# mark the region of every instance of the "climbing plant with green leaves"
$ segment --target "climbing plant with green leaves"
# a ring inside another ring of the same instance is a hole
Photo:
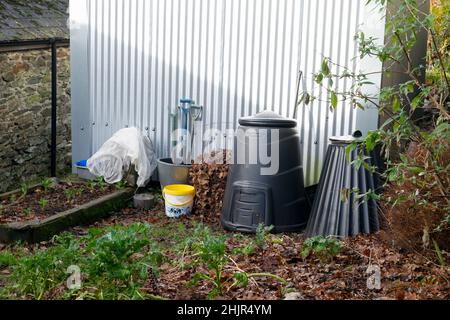
[[[363,109],[376,107],[383,121],[378,129],[369,132],[359,144],[360,156],[354,164],[363,165],[369,170],[376,170],[364,161],[364,150],[371,152],[379,145],[385,161],[386,169],[383,176],[387,184],[408,185],[407,190],[385,200],[394,206],[407,202],[409,206],[434,213],[439,212],[442,217],[439,227],[429,231],[437,233],[449,228],[449,215],[450,157],[450,113],[450,57],[449,53],[450,7],[444,4],[438,10],[424,11],[423,0],[404,0],[392,2],[387,0],[368,0],[367,3],[375,4],[381,10],[386,10],[386,38],[384,45],[377,39],[359,31],[354,37],[358,45],[358,59],[375,58],[382,62],[383,66],[380,72],[386,77],[397,75],[407,79],[401,83],[386,86],[378,90],[366,90],[376,85],[370,79],[376,72],[358,72],[336,63],[328,57],[324,57],[319,71],[313,75],[316,84],[324,89],[327,94],[325,99],[310,92],[300,92],[298,103],[307,105],[318,99],[324,100],[334,110],[344,104],[348,107]],[[418,64],[414,62],[414,51],[421,33],[428,34],[428,63]],[[338,89],[335,82],[340,79],[347,79],[351,84],[347,90]],[[373,189],[359,197],[375,197]],[[357,149],[357,142],[348,147],[348,152]]]

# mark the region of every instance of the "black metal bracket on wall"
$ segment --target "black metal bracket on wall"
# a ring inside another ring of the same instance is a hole
[[[0,41],[0,53],[9,52],[31,50],[38,50],[51,49],[51,131],[50,170],[52,178],[56,176],[57,143],[57,47],[69,47],[69,40],[62,38],[50,38],[52,39],[24,40]]]

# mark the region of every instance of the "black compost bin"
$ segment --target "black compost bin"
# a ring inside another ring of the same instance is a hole
[[[379,221],[376,201],[372,198],[367,199],[357,197],[371,190],[376,192],[379,184],[377,173],[365,169],[363,165],[357,167],[352,161],[357,159],[360,152],[364,155],[366,163],[371,167],[375,166],[379,167],[379,157],[376,152],[367,153],[359,143],[360,133],[355,135],[332,137],[330,139],[331,143],[328,147],[318,187],[315,195],[310,218],[306,231],[307,237],[318,236],[334,236],[343,237],[379,231]],[[346,155],[346,148],[353,142],[358,143],[356,149]]]
[[[273,232],[299,231],[306,226],[310,209],[306,200],[304,185],[299,134],[296,128],[296,120],[285,118],[270,111],[265,111],[254,116],[241,118],[234,149],[235,164],[230,165],[221,220],[223,226],[227,229],[235,231],[255,232],[259,224],[270,225],[274,226]],[[261,149],[263,154],[270,154],[271,161],[269,166],[267,160],[258,158],[256,162],[249,159],[258,155]],[[245,164],[242,156],[245,150]]]

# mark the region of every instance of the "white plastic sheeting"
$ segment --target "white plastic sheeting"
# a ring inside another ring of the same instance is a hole
[[[190,97],[205,108],[205,131],[209,128],[221,129],[236,128],[238,117],[250,115],[268,108],[291,118],[295,101],[297,71],[301,70],[304,76],[303,89],[314,91],[325,98],[325,92],[316,87],[311,73],[319,70],[324,56],[356,71],[363,67],[375,71],[381,70],[381,64],[374,60],[361,61],[353,59],[358,51],[353,37],[359,28],[382,41],[384,36],[384,23],[381,19],[383,13],[365,6],[366,1],[356,0],[70,0],[71,28],[72,80],[72,132],[74,161],[87,158],[96,150],[117,130],[129,126],[141,128],[154,142],[158,157],[169,156],[169,114],[181,97]],[[343,101],[333,113],[325,102],[315,101],[310,107],[300,106],[298,120],[303,146],[303,159],[306,185],[315,184],[318,180],[329,136],[347,134],[357,129],[365,132],[377,126],[378,117],[374,109],[364,112],[352,109]],[[339,91],[348,89],[351,84],[349,80],[343,79],[334,84]],[[371,80],[380,84],[380,75]]]
[[[130,169],[133,166],[138,176],[136,183],[138,187],[143,187],[147,185],[157,165],[156,162],[157,160],[150,139],[146,136],[137,128],[125,128],[118,131],[101,146],[87,161],[87,167],[92,174],[96,176],[102,176],[107,183],[116,183],[122,180],[124,176]]]

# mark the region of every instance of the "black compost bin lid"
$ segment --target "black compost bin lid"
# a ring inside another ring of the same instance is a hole
[[[239,124],[245,126],[266,127],[285,128],[289,128],[296,127],[297,123],[296,120],[292,119],[286,118],[274,112],[267,110],[264,111],[252,116],[240,118],[239,120]]]

